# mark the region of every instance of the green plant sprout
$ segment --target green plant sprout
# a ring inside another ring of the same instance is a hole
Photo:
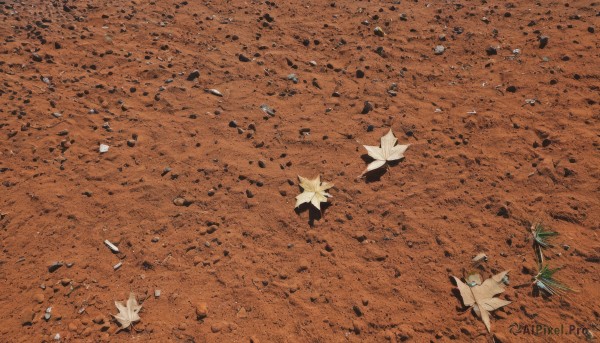
[[[554,246],[548,241],[553,237],[559,235],[558,232],[549,230],[541,223],[535,223],[532,227],[533,238],[538,245],[544,248],[550,248]]]
[[[531,229],[534,241],[534,248],[538,257],[540,265],[543,265],[544,261],[543,251],[542,250],[546,248],[551,248],[554,246],[549,242],[552,238],[559,235],[558,232],[552,231],[547,229],[543,224],[538,222],[533,224]]]
[[[563,267],[560,267],[552,269],[547,265],[542,266],[540,263],[539,273],[534,277],[533,282],[537,288],[547,293],[549,296],[557,294],[559,295],[563,295],[568,292],[573,292],[574,290],[554,278],[554,274]]]

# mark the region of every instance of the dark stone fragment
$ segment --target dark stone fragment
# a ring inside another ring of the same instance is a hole
[[[548,43],[549,39],[549,37],[545,36],[541,36],[538,38],[539,42],[539,48],[542,49],[546,47]]]
[[[371,111],[373,110],[373,106],[369,101],[365,101],[364,104],[363,111],[362,109],[361,114],[367,114]]]
[[[487,55],[489,56],[493,55],[497,55],[497,49],[495,47],[489,46],[491,47],[486,48],[486,50],[485,50]]]
[[[200,72],[197,70],[195,70],[189,74],[187,78],[188,81],[193,81],[200,76]]]

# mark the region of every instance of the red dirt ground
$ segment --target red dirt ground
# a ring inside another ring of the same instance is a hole
[[[586,335],[537,336],[510,333],[511,324],[585,327],[598,337],[600,258],[600,172],[599,19],[600,3],[587,1],[457,1],[453,2],[305,1],[31,1],[0,1],[0,243],[0,342],[52,342],[58,332],[63,342],[165,342],[438,342],[585,341]],[[491,335],[481,321],[463,307],[450,275],[462,277],[470,270],[470,259],[481,251],[490,257],[480,271],[484,277],[510,268],[510,285],[500,297],[514,302],[493,314]],[[537,265],[528,234],[531,223],[538,220],[561,234],[547,253],[551,266],[565,266],[556,276],[580,292],[563,297],[536,297],[530,284]],[[401,144],[412,144],[401,162],[361,180],[355,179],[367,165],[363,144],[375,145],[391,126]],[[294,211],[298,175],[317,176],[336,185],[323,216],[305,208]],[[144,305],[134,331],[116,332],[114,300],[125,300],[132,290]],[[115,255],[102,242],[107,239],[121,250]],[[259,107],[265,103],[277,111],[269,117]],[[48,268],[56,260],[66,264],[51,273]],[[361,115],[365,100],[375,108]],[[549,36],[548,44],[541,49],[539,36]],[[437,44],[446,47],[441,56],[433,53]],[[99,144],[110,145],[108,153],[99,154]],[[196,69],[200,76],[188,82],[187,77]],[[52,306],[52,316],[47,322],[42,316]],[[286,78],[292,72],[299,78],[297,84]],[[222,98],[204,91],[218,88]],[[181,196],[188,206],[173,204]],[[196,311],[209,311],[200,321]],[[378,25],[387,35],[375,35]]]

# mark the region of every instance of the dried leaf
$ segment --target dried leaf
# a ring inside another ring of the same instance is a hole
[[[482,284],[482,280],[480,274],[473,272],[466,277],[465,280],[470,287],[472,287],[476,285],[480,285]]]
[[[115,301],[115,305],[120,312],[116,315],[112,316],[118,321],[121,326],[119,330],[127,329],[131,324],[140,320],[138,313],[141,310],[142,306],[138,304],[136,299],[134,293],[130,293],[130,296],[126,303]]]
[[[375,160],[369,164],[366,169],[361,175],[361,177],[368,172],[384,166],[387,162],[401,159],[404,157],[404,153],[409,146],[410,145],[395,145],[398,139],[393,134],[391,128],[388,133],[381,138],[381,147],[363,145],[367,150],[369,156]]]
[[[508,275],[507,275],[509,271],[506,271],[502,272],[493,276],[492,275],[492,279],[498,283],[506,283],[506,281],[508,277]]]
[[[452,277],[456,280],[457,286],[460,292],[464,305],[470,307],[474,305],[475,303],[475,299],[473,294],[471,290],[471,287],[464,283],[459,279],[455,277]]]
[[[491,330],[491,326],[489,313],[499,308],[507,305],[512,302],[498,298],[494,298],[494,296],[501,293],[505,290],[503,281],[509,271],[505,271],[487,279],[481,284],[481,276],[478,274],[469,275],[466,280],[470,285],[464,284],[459,278],[454,277],[461,295],[464,305],[472,307],[477,316],[481,318],[489,333]]]
[[[297,196],[296,197],[296,208],[304,203],[310,203],[314,206],[320,211],[320,202],[327,202],[327,198],[332,196],[325,192],[334,185],[326,182],[321,183],[319,175],[314,180],[309,180],[298,175],[300,181],[300,185],[303,189],[303,193]]]

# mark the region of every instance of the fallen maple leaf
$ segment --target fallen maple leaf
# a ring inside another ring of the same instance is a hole
[[[118,330],[122,330],[128,328],[131,324],[140,320],[138,313],[141,310],[142,306],[138,304],[136,299],[134,293],[130,293],[130,297],[125,304],[119,301],[115,301],[115,305],[119,311],[117,315],[112,316],[118,321],[121,326]]]
[[[296,208],[304,203],[310,203],[314,206],[320,211],[320,202],[327,202],[327,198],[332,196],[325,191],[329,189],[334,185],[326,182],[321,183],[319,174],[315,179],[311,180],[298,176],[300,181],[300,185],[303,189],[303,193],[299,194],[296,198]]]
[[[396,145],[397,139],[394,135],[391,129],[385,136],[381,137],[381,147],[364,145],[368,152],[368,155],[374,159],[367,167],[359,177],[361,177],[368,172],[383,166],[389,161],[399,160],[404,157],[404,153],[409,146],[410,145]]]
[[[490,333],[491,328],[489,312],[493,311],[499,308],[507,305],[512,302],[497,298],[493,297],[505,291],[504,280],[508,272],[507,270],[486,280],[482,283],[480,274],[471,274],[466,278],[467,284],[463,283],[459,278],[453,276],[456,282],[462,298],[464,305],[472,307],[477,316],[481,318]]]

